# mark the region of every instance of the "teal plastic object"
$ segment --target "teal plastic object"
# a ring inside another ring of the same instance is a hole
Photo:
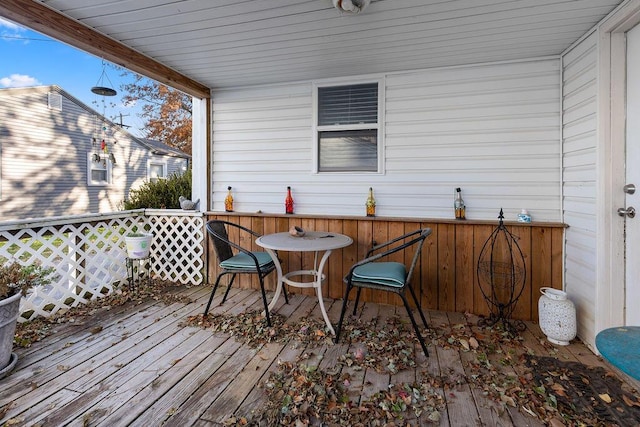
[[[613,365],[636,380],[640,380],[640,326],[625,326],[606,329],[597,334],[596,339],[596,346],[603,357]]]

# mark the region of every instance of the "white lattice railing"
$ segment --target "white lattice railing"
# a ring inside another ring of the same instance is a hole
[[[176,210],[147,210],[130,211],[14,221],[0,222],[0,263],[4,264],[17,260],[23,264],[38,263],[46,267],[53,267],[56,271],[54,282],[49,285],[36,287],[21,301],[20,310],[22,314],[20,321],[30,320],[39,315],[46,316],[108,294],[128,280],[124,237],[128,232],[143,230],[154,234],[151,247],[151,273],[153,277],[186,284],[202,284],[204,277],[204,218],[202,213]]]

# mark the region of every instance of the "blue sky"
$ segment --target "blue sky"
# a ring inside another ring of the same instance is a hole
[[[108,78],[99,82],[104,86],[111,86],[119,92],[116,96],[106,98],[107,104],[114,103],[115,107],[103,107],[100,96],[93,94],[90,89],[97,84],[102,74],[103,66],[102,59],[56,41],[48,37],[20,26],[0,17],[0,88],[46,85],[57,85],[92,108],[110,118],[123,114],[123,124],[132,126],[127,131],[142,137],[140,130],[144,121],[138,116],[140,109],[135,106],[123,106],[120,87],[122,83],[131,80],[120,76],[121,72],[108,64],[105,71]]]

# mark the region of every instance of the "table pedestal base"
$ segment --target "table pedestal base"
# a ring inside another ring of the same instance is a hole
[[[319,304],[323,318],[331,334],[335,335],[335,332],[329,319],[324,305],[322,293],[322,283],[326,276],[315,270],[300,270],[287,273],[282,277],[282,281],[286,284],[294,287],[303,288],[315,288]],[[292,280],[291,277],[295,277],[297,276],[312,276],[314,280],[310,282],[303,282]]]

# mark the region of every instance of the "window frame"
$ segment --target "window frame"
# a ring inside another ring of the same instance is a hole
[[[150,182],[156,182],[151,179],[167,179],[168,171],[168,164],[166,159],[157,157],[153,157],[147,160],[147,180]],[[156,178],[152,178],[151,173],[151,167],[155,165],[156,166],[162,166],[163,171],[163,175]]]
[[[107,181],[94,181],[92,177],[92,171],[95,169],[91,166],[97,163],[93,161],[94,152],[87,152],[87,185],[90,187],[102,187],[109,186],[113,183],[112,174],[113,164],[106,154],[99,154],[100,158],[100,161],[105,161],[106,165],[104,169],[100,167],[100,170],[106,170]],[[96,171],[99,168],[95,168]]]
[[[385,148],[384,133],[384,111],[385,89],[384,77],[379,77],[375,78],[328,80],[313,83],[312,96],[313,123],[312,130],[313,145],[312,160],[312,173],[317,174],[356,174],[360,175],[365,174],[384,174],[385,167],[384,156]],[[378,83],[378,91],[377,108],[378,116],[377,123],[322,126],[318,125],[319,116],[318,95],[318,89],[327,87],[349,86],[376,83]],[[356,170],[334,171],[320,171],[319,164],[319,160],[320,140],[319,136],[320,132],[345,131],[371,130],[373,129],[377,130],[377,170],[373,171],[360,171]]]

